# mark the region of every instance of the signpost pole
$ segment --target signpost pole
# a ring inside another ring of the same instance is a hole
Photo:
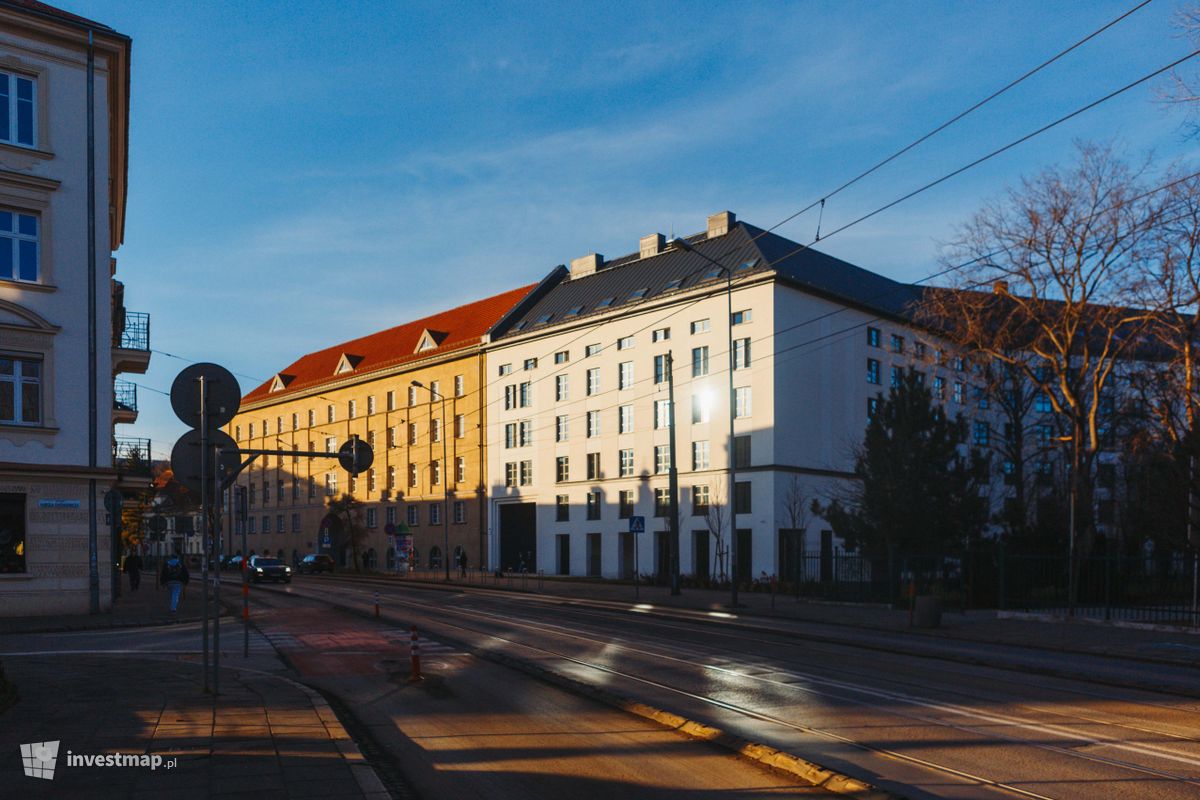
[[[210,520],[213,527],[213,538],[216,550],[214,562],[213,585],[214,596],[213,633],[214,637],[213,648],[213,684],[214,706],[219,692],[220,638],[220,564],[223,551],[223,537],[221,529],[221,519],[220,458],[216,456],[213,460],[212,508],[210,512]]]
[[[201,572],[203,613],[202,632],[203,692],[209,692],[209,609],[207,566],[209,545],[208,508],[207,492],[208,488],[208,431],[206,401],[207,397],[207,385],[205,376],[201,374],[198,378],[200,396],[199,405],[200,439],[201,537],[202,547]]]

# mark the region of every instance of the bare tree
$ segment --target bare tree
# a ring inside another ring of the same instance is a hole
[[[787,520],[796,558],[795,566],[799,567],[805,551],[806,530],[811,518],[813,500],[806,495],[798,475],[792,475],[785,493],[781,501],[782,517]],[[787,575],[786,564],[779,564],[781,577]],[[801,570],[797,568],[791,580],[800,580]]]
[[[1086,553],[1091,543],[1091,475],[1112,421],[1105,413],[1115,369],[1139,344],[1150,314],[1127,305],[1148,266],[1151,236],[1158,218],[1158,199],[1143,190],[1140,173],[1103,146],[1080,145],[1078,162],[1067,168],[1052,167],[1008,192],[1005,201],[988,205],[960,230],[947,255],[954,262],[967,262],[950,290],[930,290],[918,315],[969,353],[991,364],[1007,366],[1023,376],[1066,424],[1071,462],[1072,511],[1078,516],[1068,533],[1073,557],[1076,546]]]
[[[1185,111],[1189,133],[1193,136],[1200,134],[1200,74],[1186,72],[1180,67],[1171,72],[1171,84],[1160,93],[1161,100],[1167,104],[1181,107]],[[1187,39],[1193,47],[1200,47],[1200,4],[1178,9],[1174,20],[1180,36]]]
[[[351,547],[353,567],[356,572],[360,571],[360,555],[362,547],[366,540],[368,533],[363,521],[363,512],[362,503],[349,493],[344,493],[337,497],[331,496],[327,498],[327,506],[330,512],[338,517],[343,524],[343,533],[346,538],[346,543]]]
[[[713,571],[715,577],[722,582],[727,579],[727,551],[724,534],[728,521],[727,495],[726,484],[723,478],[717,477],[714,482],[709,496],[710,500],[705,517],[706,524],[715,541],[714,563],[717,568]]]

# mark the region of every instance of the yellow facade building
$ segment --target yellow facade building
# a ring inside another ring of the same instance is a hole
[[[361,502],[361,522],[368,534],[359,548],[362,569],[395,569],[397,556],[387,530],[412,535],[413,560],[418,566],[440,568],[464,551],[470,567],[487,566],[486,461],[486,377],[481,349],[491,329],[529,295],[533,287],[524,287],[303,356],[243,397],[239,412],[226,429],[242,449],[335,452],[354,435],[373,446],[374,460],[370,470],[352,478],[333,458],[284,455],[260,456],[238,476],[237,484],[247,491],[246,553],[277,555],[293,565],[307,553],[329,552],[341,567],[352,568],[353,550],[344,532],[335,526],[327,543],[320,533],[329,500],[348,492]],[[224,523],[225,554],[242,551],[242,525],[229,510]]]

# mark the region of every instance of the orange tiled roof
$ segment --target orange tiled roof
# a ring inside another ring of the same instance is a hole
[[[269,391],[276,380],[275,375],[245,395],[242,403],[293,396],[301,391],[353,376],[360,376],[389,367],[438,355],[479,343],[482,336],[537,285],[533,284],[513,290],[314,352],[302,357],[278,372],[285,385],[280,391]],[[432,348],[417,352],[417,346],[427,330],[436,344]],[[351,373],[335,374],[344,354],[353,369]]]

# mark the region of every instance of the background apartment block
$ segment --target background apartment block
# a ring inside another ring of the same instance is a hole
[[[113,279],[125,222],[130,39],[106,27],[35,2],[0,2],[0,614],[17,615],[87,612],[91,605],[89,538],[95,530],[98,541],[98,608],[110,606],[110,539],[102,496],[125,476],[148,481],[149,447],[116,439],[113,426],[136,419],[136,395],[130,384],[113,380],[119,372],[145,372],[149,362],[148,319],[124,310],[122,285]],[[93,39],[94,137],[88,148],[89,32]],[[94,159],[94,207],[89,208],[88,155]],[[92,359],[88,319],[92,318],[95,354]],[[89,223],[94,225],[93,247],[89,248]],[[95,278],[89,298],[89,273]]]
[[[729,423],[729,338],[733,339],[735,523],[740,578],[779,573],[791,553],[831,551],[835,541],[827,523],[811,514],[811,500],[828,501],[853,469],[853,451],[892,368],[908,366],[920,350],[904,309],[918,291],[736,220],[731,212],[710,216],[706,233],[687,238],[695,253],[669,247],[660,233],[642,238],[639,252],[608,261],[594,253],[550,274],[523,309],[498,328],[487,348],[491,496],[492,554],[501,566],[567,574],[618,577],[664,572],[667,566],[668,407],[667,354],[672,355],[680,519],[680,570],[686,574],[716,578],[729,563],[718,555],[730,538],[728,509]],[[867,323],[909,343],[885,358],[866,341]],[[646,516],[647,530],[638,543],[628,531],[628,516]],[[868,358],[876,361],[877,381],[867,376]],[[732,270],[731,303],[722,266]]]
[[[423,566],[444,564],[444,526],[448,526],[451,557],[463,548],[471,565],[479,565],[487,534],[484,504],[486,435],[481,344],[487,331],[530,290],[524,287],[305,355],[244,396],[239,413],[226,429],[243,448],[336,452],[353,434],[372,445],[375,460],[370,470],[353,478],[333,459],[292,456],[261,456],[237,478],[248,493],[247,552],[274,554],[292,563],[309,552],[330,552],[342,566],[350,565],[351,551],[343,535],[323,549],[318,531],[329,499],[348,492],[361,502],[368,539],[361,549],[365,569],[391,569],[396,557],[384,534],[388,523],[409,528],[418,559]],[[226,553],[241,552],[241,528],[229,514],[225,526]]]

